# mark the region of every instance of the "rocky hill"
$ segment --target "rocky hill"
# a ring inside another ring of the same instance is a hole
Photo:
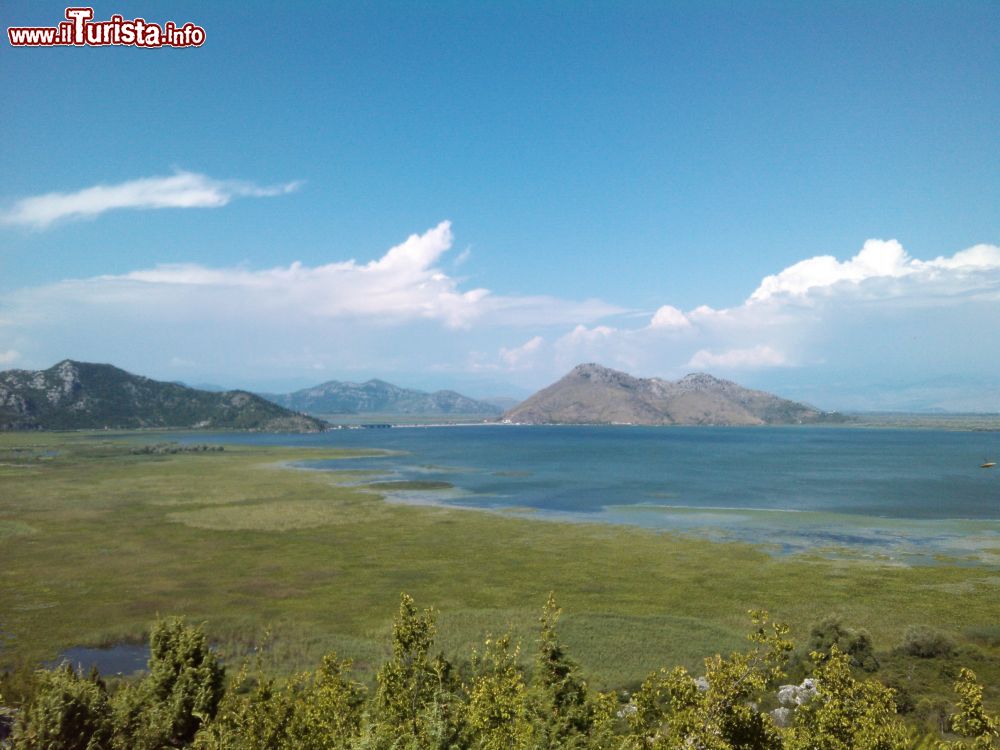
[[[246,429],[270,431],[312,432],[322,430],[326,425],[319,420],[290,411],[245,391],[209,392],[134,375],[111,365],[65,360],[48,369],[40,371],[14,370],[0,372],[0,430],[35,429],[81,429],[165,427],[174,428]]]
[[[716,378],[704,373],[691,374],[677,381],[639,378],[595,364],[581,364],[554,384],[538,392],[505,414],[504,418],[513,422],[536,424],[568,423],[573,424],[712,425],[803,424],[846,421],[844,416],[832,412],[826,412],[761,391],[747,389],[733,382]]]
[[[399,387],[381,380],[374,379],[361,383],[331,381],[288,394],[260,394],[266,398],[284,407],[313,414],[364,414],[447,415],[451,414],[497,416],[503,411],[496,406],[469,398],[450,390],[442,390],[431,393]]]

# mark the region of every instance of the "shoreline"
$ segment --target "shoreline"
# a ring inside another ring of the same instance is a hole
[[[993,568],[1000,564],[1000,556],[990,550],[1000,549],[1000,519],[951,518],[943,519],[894,518],[801,509],[679,505],[644,503],[603,505],[598,511],[563,511],[508,503],[492,506],[463,503],[461,499],[477,496],[460,487],[393,490],[369,485],[387,481],[383,472],[371,471],[370,481],[336,482],[339,486],[351,487],[372,494],[389,504],[452,511],[472,511],[510,518],[577,525],[584,524],[673,535],[700,542],[749,545],[780,558],[818,556],[828,560],[851,560],[913,566],[949,564]],[[357,474],[351,469],[294,465],[292,460],[281,462],[283,468],[330,473],[335,480],[338,473]],[[963,548],[961,542],[980,536],[984,543]],[[761,517],[796,521],[792,523],[761,523]],[[662,521],[658,523],[637,522],[644,517]],[[403,452],[370,455],[408,455]],[[844,542],[845,537],[854,537],[854,543]],[[964,528],[987,525],[994,528]],[[922,532],[926,539],[915,537]],[[995,544],[988,538],[996,536]]]

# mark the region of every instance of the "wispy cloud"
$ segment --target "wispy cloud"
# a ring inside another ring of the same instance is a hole
[[[0,351],[0,366],[4,366],[12,364],[20,358],[20,353],[16,350],[11,349],[4,351]]]
[[[500,349],[500,358],[504,366],[509,369],[516,369],[526,367],[536,363],[533,361],[537,354],[541,351],[544,344],[544,338],[540,336],[534,336],[520,346]]]
[[[180,171],[172,175],[143,178],[112,185],[98,185],[69,193],[55,192],[21,199],[0,214],[2,224],[42,229],[60,221],[94,218],[108,211],[120,209],[199,208],[221,207],[238,197],[270,197],[293,192],[302,184],[296,181],[270,186],[259,186],[249,182],[234,180],[218,180],[195,172]]]
[[[694,354],[688,363],[689,367],[696,369],[712,369],[716,368],[731,369],[753,369],[763,367],[769,367],[782,366],[788,364],[787,358],[780,352],[769,346],[759,345],[751,348],[739,349],[731,349],[717,354],[705,349],[700,350]]]

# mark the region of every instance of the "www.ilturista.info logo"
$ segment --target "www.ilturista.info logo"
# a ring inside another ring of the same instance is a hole
[[[196,47],[204,44],[206,37],[205,29],[190,22],[180,25],[167,21],[162,25],[139,18],[128,20],[115,13],[108,21],[94,22],[93,7],[68,7],[65,11],[66,20],[52,27],[9,27],[7,33],[11,45],[32,47],[47,46],[103,46],[116,45],[155,48],[162,47]]]

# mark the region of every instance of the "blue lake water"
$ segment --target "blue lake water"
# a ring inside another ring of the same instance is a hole
[[[759,428],[668,428],[499,425],[343,430],[314,435],[228,434],[211,437],[221,442],[337,447],[389,452],[380,455],[309,463],[308,468],[371,472],[364,482],[421,481],[449,483],[449,489],[387,491],[391,501],[451,505],[499,510],[562,520],[633,524],[719,539],[767,543],[783,551],[844,549],[880,556],[916,559],[942,553],[992,565],[1000,562],[1000,470],[979,468],[985,458],[999,452],[1000,434],[985,432],[817,427]],[[177,436],[181,440],[203,442],[211,436]]]
[[[127,675],[146,670],[150,655],[149,645],[140,644],[121,644],[104,648],[73,647],[63,652],[58,661],[50,663],[46,666],[54,667],[67,662],[75,669],[86,673],[95,666],[102,675],[121,674]]]

